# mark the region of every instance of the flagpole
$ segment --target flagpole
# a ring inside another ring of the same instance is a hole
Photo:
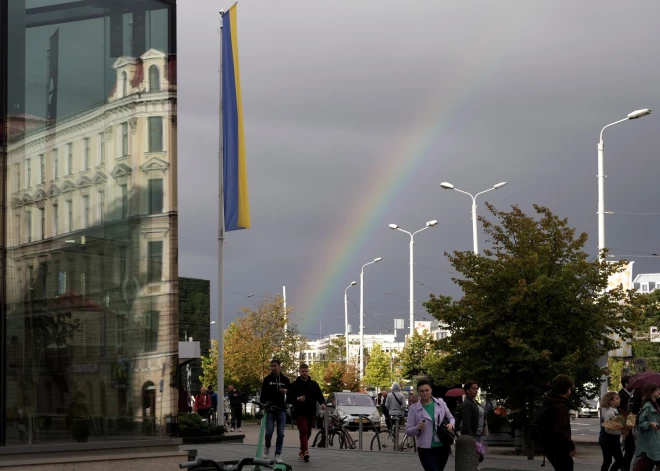
[[[225,237],[224,204],[224,190],[223,125],[223,80],[222,76],[223,60],[223,22],[224,10],[220,10],[220,51],[219,86],[219,172],[218,241],[218,287],[217,292],[218,316],[217,327],[218,341],[217,390],[218,398],[217,425],[224,425],[224,319],[223,292],[224,286],[223,253]]]

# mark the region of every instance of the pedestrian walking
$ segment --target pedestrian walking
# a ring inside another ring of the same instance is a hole
[[[613,418],[619,414],[617,410],[621,401],[619,394],[615,392],[608,392],[602,398],[600,404],[600,425],[599,444],[601,448],[603,456],[603,462],[601,466],[601,471],[617,471],[623,468],[624,460],[621,449],[621,441],[622,431],[608,429],[603,426],[603,423]],[[614,459],[614,463],[612,465],[612,459]]]
[[[478,384],[474,381],[470,380],[464,384],[463,389],[465,393],[466,399],[461,408],[461,435],[468,435],[474,437],[477,443],[477,451],[479,455],[479,462],[483,461],[485,455],[485,451],[483,445],[482,437],[488,435],[487,424],[487,416],[484,407],[477,401],[477,397],[479,390]]]
[[[424,378],[417,382],[417,390],[420,400],[411,406],[409,410],[407,426],[405,432],[409,436],[416,438],[418,455],[424,471],[443,471],[447,463],[451,447],[442,442],[437,432],[444,420],[448,419],[447,429],[453,432],[455,420],[444,401],[431,396],[432,391],[430,382]]]
[[[210,413],[211,407],[211,397],[208,393],[206,387],[202,386],[201,392],[197,397],[195,401],[195,407],[197,414],[204,418],[208,418]]]
[[[636,442],[635,462],[631,471],[648,471],[653,470],[654,466],[660,463],[660,407],[657,402],[660,392],[658,385],[654,383],[647,383],[643,388],[642,408],[638,418],[638,431]]]
[[[544,449],[545,455],[556,471],[573,471],[574,467],[573,457],[576,453],[574,444],[571,437],[571,429],[569,411],[568,398],[574,385],[573,379],[566,375],[560,374],[555,377],[552,382],[552,389],[544,401],[544,406],[547,405],[551,407],[550,415],[546,430],[543,430],[544,440]]]
[[[242,432],[242,420],[243,404],[245,401],[245,394],[236,389],[233,385],[228,385],[228,399],[231,411],[231,425],[230,432],[236,431]]]
[[[392,386],[392,390],[390,394],[388,394],[385,401],[385,405],[389,415],[390,419],[390,424],[393,425],[393,421],[404,417],[406,400],[404,396],[401,391],[400,386],[397,382],[394,382]]]
[[[308,444],[314,425],[317,407],[318,403],[321,409],[325,410],[325,400],[319,385],[309,375],[309,365],[302,363],[299,368],[299,375],[296,380],[292,383],[288,395],[288,401],[292,404],[293,412],[299,432],[300,448],[299,458],[307,462],[310,458],[309,453]]]
[[[271,368],[271,372],[263,381],[260,397],[262,403],[270,403],[272,406],[267,413],[265,441],[264,459],[268,458],[270,451],[275,424],[277,424],[277,434],[275,454],[275,459],[276,463],[282,463],[281,455],[283,446],[286,421],[286,397],[290,384],[290,379],[281,373],[281,361],[278,359],[273,359],[270,364]]]
[[[619,413],[624,415],[627,417],[630,411],[629,406],[633,396],[633,390],[629,388],[630,376],[624,376],[621,380],[622,389],[619,391],[620,403],[618,410]],[[624,445],[623,464],[622,468],[627,471],[630,470],[630,466],[635,452],[635,441],[633,433],[627,433],[624,437]]]

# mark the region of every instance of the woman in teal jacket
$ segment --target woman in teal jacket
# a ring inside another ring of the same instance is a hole
[[[635,456],[638,460],[634,466],[633,471],[652,471],[655,465],[660,463],[660,407],[657,403],[657,400],[660,395],[660,390],[657,384],[653,383],[647,383],[643,389],[643,405],[640,413],[638,417],[638,434],[636,440],[636,451]]]

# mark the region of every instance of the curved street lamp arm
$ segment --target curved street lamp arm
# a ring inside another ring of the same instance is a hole
[[[603,133],[606,128],[610,127],[623,122],[629,120],[629,118],[625,118],[623,119],[622,119],[604,126],[600,133],[600,142],[604,141],[603,140]]]
[[[471,194],[465,191],[461,190],[457,188],[453,188],[453,190],[467,195],[473,199],[473,201],[475,197]]]
[[[476,201],[476,198],[480,195],[488,192],[491,191],[495,190],[495,188],[490,188],[488,189],[478,193],[474,196],[474,200]]]

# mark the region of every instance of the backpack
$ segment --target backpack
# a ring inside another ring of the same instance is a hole
[[[247,404],[249,402],[249,398],[247,394],[246,393],[242,393],[241,396],[241,401],[243,404]]]
[[[529,427],[531,438],[537,443],[542,444],[545,442],[552,428],[552,424],[555,414],[555,408],[553,404],[545,404],[539,409],[538,409]]]

